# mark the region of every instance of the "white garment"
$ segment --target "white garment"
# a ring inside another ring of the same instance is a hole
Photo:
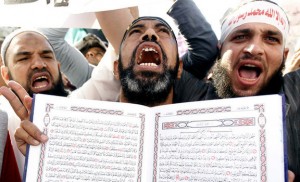
[[[121,88],[120,81],[115,79],[113,73],[113,62],[118,59],[117,58],[117,57],[114,50],[111,46],[109,46],[104,56],[100,62],[94,69],[92,73],[91,79],[88,80],[83,86],[72,92],[69,96],[71,98],[76,98],[96,100],[111,101],[118,101]]]

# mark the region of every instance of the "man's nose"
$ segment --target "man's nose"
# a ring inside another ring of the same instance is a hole
[[[32,60],[31,68],[34,69],[36,68],[41,69],[47,66],[46,65],[46,64],[44,60],[40,57],[36,57],[33,59]]]
[[[244,51],[253,55],[262,55],[264,51],[263,44],[263,42],[259,40],[254,40],[250,42],[249,43],[245,48]]]
[[[143,35],[142,36],[142,40],[145,41],[155,41],[155,42],[159,41],[159,38],[155,31],[152,29],[147,29]]]

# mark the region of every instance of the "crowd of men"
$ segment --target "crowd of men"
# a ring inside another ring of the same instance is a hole
[[[20,156],[20,152],[25,155],[27,145],[38,145],[47,141],[48,137],[44,134],[30,121],[29,116],[31,112],[32,94],[41,93],[81,98],[76,92],[95,92],[100,100],[106,100],[139,104],[152,107],[160,105],[184,102],[241,97],[272,94],[280,94],[285,98],[287,110],[285,114],[287,139],[288,167],[289,181],[300,181],[300,84],[300,69],[283,75],[284,66],[289,51],[286,45],[289,28],[289,21],[283,9],[274,2],[267,0],[254,0],[240,3],[237,7],[229,9],[222,19],[220,40],[218,41],[212,29],[192,0],[177,0],[168,13],[177,23],[180,31],[185,37],[189,47],[188,53],[179,58],[176,36],[168,23],[159,17],[145,16],[136,18],[130,13],[126,15],[127,19],[120,23],[119,29],[108,33],[109,29],[102,25],[105,34],[119,56],[113,62],[113,74],[103,75],[101,84],[92,77],[83,86],[73,93],[66,91],[63,85],[59,63],[52,45],[44,34],[36,30],[20,29],[7,36],[2,45],[1,56],[4,65],[0,71],[8,87],[0,87],[0,92],[9,102],[18,118],[13,120],[16,131],[13,138],[14,150],[20,150],[17,160],[23,166],[24,157]],[[105,90],[109,91],[112,86],[119,92],[115,94],[101,92]],[[98,15],[100,24],[105,25],[105,20],[100,18],[106,13]],[[210,80],[205,79],[209,71],[212,75]],[[94,71],[106,72],[101,64],[97,65],[103,69]],[[255,8],[260,13],[252,13]],[[263,12],[275,12],[269,14]],[[19,168],[21,174],[23,169]],[[101,87],[101,91],[97,88]]]

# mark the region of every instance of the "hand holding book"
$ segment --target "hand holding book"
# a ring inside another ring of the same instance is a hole
[[[4,86],[0,88],[0,92],[10,103],[15,112],[18,116],[22,122],[20,128],[17,129],[15,135],[15,139],[17,143],[17,145],[22,154],[25,155],[26,153],[26,148],[27,144],[35,146],[37,145],[41,142],[43,143],[47,141],[47,136],[43,135],[43,134],[30,120],[31,109],[32,103],[32,99],[22,86],[18,83],[14,81],[9,81],[8,86],[9,87]]]

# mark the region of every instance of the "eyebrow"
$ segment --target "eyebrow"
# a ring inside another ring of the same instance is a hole
[[[262,32],[267,35],[276,35],[281,36],[281,32],[280,31],[272,30],[263,30]],[[237,30],[232,33],[233,34],[241,33],[248,34],[252,32],[252,30],[250,29],[239,29],[241,30]]]
[[[157,23],[157,25],[156,23],[154,27],[156,28],[163,27],[164,27],[168,29],[170,31],[171,31],[169,27],[163,23]],[[143,24],[134,24],[136,25],[131,26],[129,30],[136,28],[143,28],[146,26]]]
[[[241,29],[237,30],[232,33],[231,34],[231,35],[240,33],[247,34],[251,33],[251,30],[249,29]]]
[[[33,53],[26,51],[19,51],[21,52],[17,52],[16,56],[30,55]]]
[[[273,35],[278,36],[276,35],[281,36],[281,32],[279,31],[268,30],[264,32],[268,35]]]
[[[170,31],[172,31],[168,26],[163,23],[157,23],[155,26],[155,28],[164,27]]]
[[[136,28],[142,28],[146,26],[143,24],[136,24],[132,26],[129,28],[129,31]]]
[[[34,53],[27,51],[19,51],[21,52],[17,52],[16,56],[25,55],[31,55]],[[55,53],[51,50],[44,50],[39,53],[41,54],[53,54]]]

